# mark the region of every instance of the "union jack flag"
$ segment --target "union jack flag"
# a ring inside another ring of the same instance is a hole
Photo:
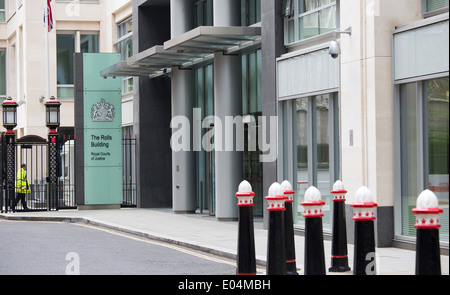
[[[53,20],[53,16],[52,12],[51,3],[52,0],[47,0],[47,15],[48,19],[47,20],[48,28],[48,32],[50,32],[53,28],[54,25]]]

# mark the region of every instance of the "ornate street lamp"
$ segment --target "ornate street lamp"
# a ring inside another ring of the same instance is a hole
[[[45,103],[46,109],[46,126],[50,129],[50,133],[56,133],[56,129],[60,126],[60,109],[61,103],[53,97],[51,97],[50,100]]]
[[[48,206],[49,211],[53,209],[58,210],[58,168],[58,134],[57,129],[60,125],[60,109],[61,103],[53,97],[45,103],[46,109],[46,125],[49,129],[48,141],[49,147],[49,183]]]
[[[6,185],[5,206],[5,210],[8,214],[8,208],[10,205],[10,201],[14,201],[15,187],[15,134],[13,130],[17,125],[17,109],[18,105],[10,96],[2,103],[3,115],[3,125],[7,131],[5,136],[6,142]]]
[[[10,97],[9,97],[2,103],[3,115],[3,125],[8,131],[8,133],[13,133],[13,129],[17,126],[17,110],[18,104]]]

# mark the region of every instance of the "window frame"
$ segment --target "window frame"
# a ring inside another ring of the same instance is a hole
[[[82,52],[81,49],[81,40],[82,36],[98,36],[96,40],[97,44],[96,45],[97,52],[96,53],[100,52],[100,31],[73,31],[67,30],[69,31],[56,31],[56,37],[58,40],[58,35],[74,35],[74,53],[78,53]],[[69,92],[74,92],[74,84],[59,84],[57,80],[57,87],[58,99],[62,101],[74,101],[74,94],[69,96],[65,97],[60,96],[60,89],[70,89]],[[56,49],[58,52],[58,41],[56,45]],[[57,67],[58,65],[58,56],[57,58]],[[73,71],[73,64],[71,69]]]
[[[444,7],[429,11],[427,11],[428,3],[429,0],[421,0],[422,2],[422,13],[424,17],[425,18],[434,16],[440,14],[444,13],[449,12],[449,0],[445,0],[446,2],[446,6]]]
[[[129,31],[126,29],[129,23],[131,23],[131,28],[133,28],[132,24],[133,20],[132,15],[121,22],[117,23],[117,38],[114,42],[114,46],[116,47],[116,51],[121,54],[121,60],[125,62],[133,53],[133,30]],[[122,95],[130,94],[134,92],[134,79],[132,76],[122,77]],[[131,55],[128,57],[127,50],[127,42],[131,41]]]
[[[300,0],[286,0],[283,13],[284,17],[284,42],[285,46],[293,45],[293,44],[321,36],[331,31],[322,32],[321,34],[320,27],[320,12],[335,6],[336,10],[335,19],[336,19],[335,28],[330,31],[336,30],[339,26],[339,14],[340,0],[336,0],[335,2],[323,5],[319,7],[306,12],[300,13]],[[317,13],[318,27],[318,33],[319,34],[304,38],[301,38],[300,23],[301,19],[316,13]],[[290,13],[287,12],[288,8],[288,3],[290,7]],[[292,36],[292,40],[288,39]]]
[[[404,232],[404,222],[407,222],[404,218],[405,211],[403,203],[409,199],[405,194],[405,185],[406,175],[402,172],[410,166],[405,165],[405,156],[404,147],[407,142],[404,131],[406,109],[403,107],[404,99],[402,92],[402,87],[410,84],[415,86],[415,98],[410,98],[415,104],[415,121],[413,133],[416,137],[415,142],[415,146],[417,155],[414,162],[416,169],[415,182],[416,180],[416,192],[417,196],[412,196],[414,204],[419,194],[424,190],[428,189],[429,171],[428,131],[427,126],[428,115],[427,102],[425,96],[426,91],[425,84],[430,81],[449,77],[449,72],[403,80],[394,86],[394,109],[395,115],[394,120],[395,124],[394,131],[394,157],[395,161],[394,166],[394,184],[395,182],[394,192],[397,197],[394,200],[394,222],[395,226],[394,235],[394,239],[400,242],[414,243],[415,239],[415,228],[411,229],[411,235]],[[448,246],[448,241],[441,240],[439,244]],[[407,214],[413,214],[408,211]]]
[[[294,189],[297,193],[294,205],[295,210],[294,219],[295,227],[304,228],[304,220],[301,216],[302,211],[298,209],[302,193],[298,188],[300,179],[297,178],[299,167],[298,169],[297,120],[297,102],[302,99],[306,100],[306,141],[307,151],[306,159],[307,167],[304,168],[307,174],[308,181],[305,190],[312,185],[318,187],[318,171],[319,169],[317,161],[318,146],[317,133],[317,109],[316,98],[324,95],[328,95],[328,124],[329,152],[328,150],[329,161],[328,172],[330,189],[326,192],[320,192],[325,196],[323,201],[328,201],[327,206],[331,207],[330,205],[331,197],[329,191],[331,191],[334,182],[340,178],[341,171],[340,154],[340,135],[339,105],[340,95],[338,91],[325,90],[312,95],[299,95],[288,100],[280,101],[280,109],[282,114],[280,124],[282,127],[279,139],[280,150],[283,151],[283,158],[279,161],[278,170],[278,175],[283,176],[282,179],[287,179],[296,184]],[[330,218],[330,222],[324,225],[324,232],[331,232],[332,222]],[[332,213],[330,207],[330,217]]]

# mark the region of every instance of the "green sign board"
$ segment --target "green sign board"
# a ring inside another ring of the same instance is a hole
[[[104,69],[120,61],[120,54],[100,54],[83,54],[83,125],[78,127],[83,128],[84,156],[84,205],[120,205],[123,199],[122,192],[122,171],[123,167],[122,150],[122,110],[121,79],[103,78],[99,73]]]

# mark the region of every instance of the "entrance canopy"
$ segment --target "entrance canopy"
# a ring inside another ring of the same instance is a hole
[[[178,67],[182,69],[192,68],[194,66],[200,66],[211,61],[214,57],[214,53],[219,52],[226,54],[237,54],[253,50],[259,48],[261,44],[261,27],[212,27],[200,26],[168,41],[161,45],[154,46],[129,58],[127,62],[120,62],[101,71],[102,77],[114,77],[147,76],[151,78],[163,75],[170,72],[172,67]]]

